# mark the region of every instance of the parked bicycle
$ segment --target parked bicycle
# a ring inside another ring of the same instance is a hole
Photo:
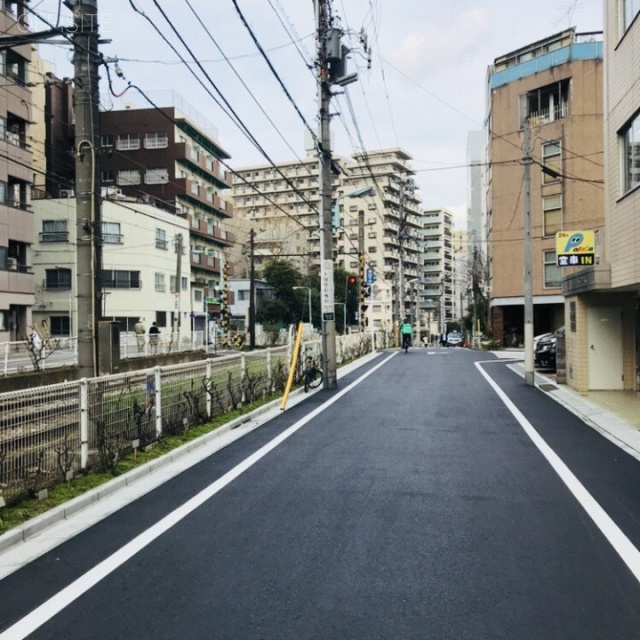
[[[304,358],[304,367],[302,375],[305,393],[310,389],[316,388],[322,383],[322,355],[320,354],[316,355],[310,354]]]

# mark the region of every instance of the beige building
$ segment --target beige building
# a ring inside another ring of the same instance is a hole
[[[568,384],[580,391],[613,389],[640,390],[639,348],[640,340],[640,232],[639,216],[640,206],[640,69],[638,62],[640,55],[640,4],[628,1],[610,0],[605,3],[605,155],[604,160],[606,175],[605,204],[605,227],[598,240],[599,264],[575,274],[565,281],[567,327],[566,338]]]
[[[404,304],[406,313],[411,312],[416,305],[410,283],[417,278],[420,255],[420,201],[412,185],[413,170],[409,167],[410,156],[401,149],[386,149],[357,155],[350,161],[334,158],[334,163],[343,167],[334,183],[335,219],[336,224],[334,240],[335,263],[350,273],[359,273],[359,213],[363,211],[365,268],[373,272],[375,279],[367,311],[368,326],[391,331],[400,314],[401,302],[398,292],[399,259],[402,253],[405,288]],[[247,273],[247,252],[249,233],[253,230],[255,234],[254,249],[256,269],[268,260],[279,257],[289,260],[303,273],[319,267],[320,245],[318,229],[320,200],[318,161],[310,151],[305,160],[282,163],[239,168],[233,182],[234,219],[228,222],[235,234],[244,241],[231,260],[239,274]],[[368,186],[371,194],[363,197],[350,197]],[[399,240],[402,229],[402,248]]]
[[[532,236],[532,281],[534,308],[534,335],[555,330],[565,326],[564,300],[561,280],[569,273],[557,266],[555,235],[558,231],[577,230],[601,230],[604,223],[602,104],[603,85],[602,42],[598,35],[591,34],[581,35],[570,29],[497,58],[488,72],[488,110],[490,171],[488,175],[487,214],[491,327],[493,336],[507,346],[521,345],[524,341],[524,248],[525,181],[522,159],[526,122],[530,129],[530,197]]]
[[[0,71],[2,87],[0,91],[0,185],[0,342],[22,340],[30,332],[34,280],[31,268],[31,247],[34,234],[32,216],[30,212],[30,192],[33,175],[31,170],[32,152],[29,143],[29,128],[33,118],[29,68],[31,56],[31,44],[4,50]],[[22,1],[0,3],[0,30],[4,35],[22,35],[28,26],[24,20],[25,10]]]

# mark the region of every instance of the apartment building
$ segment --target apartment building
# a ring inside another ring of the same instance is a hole
[[[605,225],[597,241],[598,264],[575,273],[565,280],[563,290],[566,297],[566,318],[567,383],[579,391],[616,389],[640,391],[640,235],[638,216],[640,205],[640,94],[637,88],[640,82],[640,68],[637,63],[640,55],[640,2],[628,0],[606,0],[605,5],[605,104],[604,159],[606,180],[605,191]]]
[[[231,259],[233,265],[241,265],[240,271],[245,272],[248,240],[251,229],[255,233],[254,242],[255,265],[258,269],[270,260],[281,258],[290,261],[301,273],[308,273],[313,266],[318,266],[320,255],[319,232],[319,216],[320,200],[318,159],[310,150],[304,160],[238,168],[233,178],[233,193],[234,219],[226,223],[226,228],[234,227],[234,232],[240,241]]]
[[[138,318],[144,317],[147,329],[155,321],[162,332],[172,332],[179,311],[181,330],[191,330],[191,312],[202,311],[204,301],[189,299],[190,264],[182,260],[179,287],[176,287],[177,259],[174,249],[174,241],[180,235],[188,239],[189,223],[185,218],[155,207],[129,200],[103,201],[102,213],[103,270],[102,293],[104,319],[116,321],[120,330],[132,332]],[[43,199],[33,200],[33,215],[37,238],[33,246],[33,268],[36,282],[33,322],[55,337],[78,335],[74,324],[77,306],[75,287],[77,270],[75,208],[75,198]],[[205,326],[193,326],[194,330],[202,330]]]
[[[0,51],[0,72],[2,86],[0,90],[0,183],[0,341],[13,341],[20,340],[29,333],[34,296],[33,291],[34,279],[31,269],[32,259],[33,223],[30,211],[30,192],[33,175],[31,168],[32,152],[29,143],[29,129],[33,114],[29,69],[31,57],[31,44]],[[0,29],[3,34],[12,35],[23,34],[29,27],[25,18],[24,0],[13,1],[5,0],[0,3]]]
[[[456,319],[454,310],[455,288],[453,213],[446,209],[432,209],[423,211],[421,221],[421,227],[423,243],[421,258],[421,270],[423,287],[422,296],[422,308],[426,317],[426,323],[431,337],[447,332],[449,324]]]
[[[578,34],[575,29],[569,29],[497,58],[488,71],[488,153],[491,167],[488,173],[487,205],[488,246],[491,325],[493,336],[507,346],[524,344],[524,261],[525,179],[522,159],[527,124],[530,131],[530,198],[532,267],[531,280],[533,292],[535,335],[565,326],[565,304],[561,282],[573,267],[558,267],[555,236],[558,231],[601,230],[604,224],[602,105],[603,87],[603,54],[601,34]]]
[[[145,203],[151,203],[188,221],[189,233],[184,245],[191,274],[191,299],[198,326],[203,329],[207,311],[215,312],[220,309],[217,305],[207,306],[207,299],[217,299],[222,281],[222,271],[227,261],[225,254],[235,242],[233,234],[223,228],[222,223],[233,216],[233,207],[222,194],[232,186],[230,176],[221,163],[230,157],[217,140],[217,131],[209,121],[174,92],[170,99],[172,105],[157,109],[138,108],[130,103],[125,109],[101,113],[102,184],[115,195],[123,194]]]
[[[413,170],[409,167],[411,156],[401,149],[387,149],[357,154],[350,160],[335,158],[334,163],[342,168],[336,173],[333,190],[335,232],[334,247],[336,265],[354,274],[359,273],[359,212],[364,212],[364,251],[366,268],[374,270],[375,278],[367,311],[368,327],[391,330],[398,321],[401,307],[398,292],[399,261],[402,254],[405,288],[404,305],[406,313],[413,313],[413,296],[408,282],[417,278],[420,254],[420,202],[412,183]],[[318,162],[312,150],[303,161],[254,166],[238,168],[233,185],[234,223],[246,239],[251,228],[255,233],[254,254],[257,268],[272,258],[282,257],[290,261],[303,273],[319,268],[320,244],[318,229],[320,200]],[[239,256],[240,264],[246,264],[246,241],[243,255]]]
[[[391,332],[400,322],[403,315],[416,318],[418,301],[420,297],[418,270],[420,259],[420,201],[413,178],[415,174],[410,165],[411,156],[401,148],[392,148],[359,153],[344,165],[345,173],[341,178],[336,194],[340,217],[336,240],[338,265],[350,272],[358,273],[358,211],[364,211],[364,262],[366,267],[372,270],[375,277],[367,311],[368,326],[378,330]],[[350,198],[350,194],[356,194],[368,186],[373,190],[371,196]],[[405,291],[400,291],[400,269]]]

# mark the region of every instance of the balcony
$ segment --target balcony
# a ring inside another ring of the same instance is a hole
[[[69,241],[69,231],[60,231],[58,232],[41,232],[39,235],[39,239],[41,243],[65,243]]]

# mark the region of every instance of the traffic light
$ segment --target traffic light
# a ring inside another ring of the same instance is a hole
[[[357,281],[358,283],[357,277],[352,275],[353,276],[348,276],[348,286],[349,288],[353,288],[357,287]]]

